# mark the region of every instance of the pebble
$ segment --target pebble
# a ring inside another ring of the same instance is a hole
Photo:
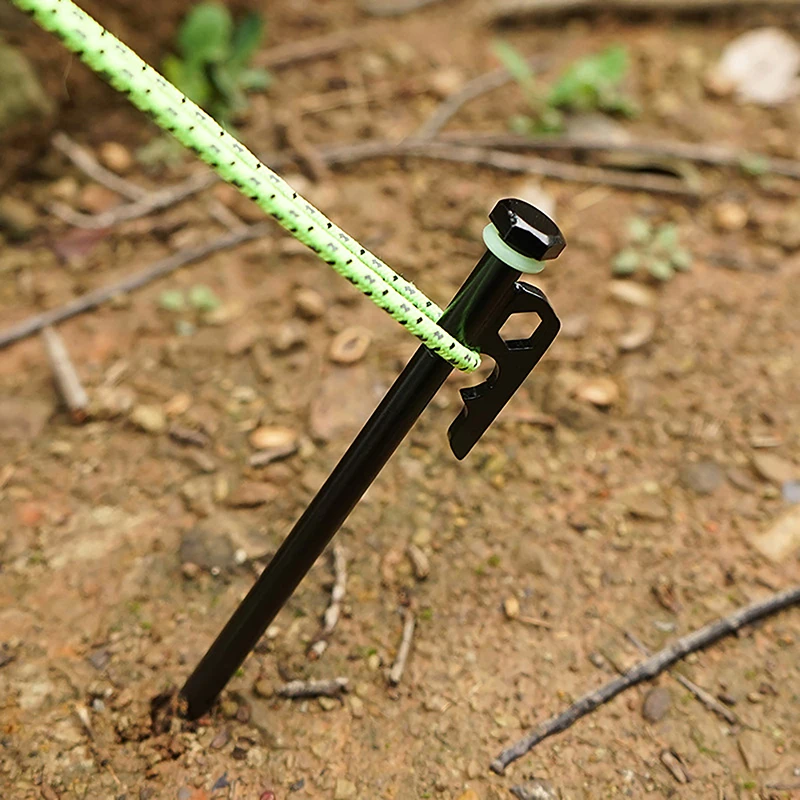
[[[800,549],[800,504],[791,507],[770,524],[765,531],[752,537],[751,541],[754,547],[763,555],[775,563],[783,563]]]
[[[318,698],[318,702],[322,709],[326,711],[331,711],[335,709],[340,705],[338,701],[333,698],[323,696]]]
[[[611,378],[605,377],[599,377],[584,381],[577,386],[574,391],[574,395],[578,399],[598,407],[605,408],[613,405],[619,400],[619,389],[616,384]]]
[[[238,704],[236,701],[229,699],[225,699],[220,704],[220,711],[225,718],[232,719],[236,716],[238,709]]]
[[[614,280],[609,283],[609,293],[615,299],[621,302],[641,308],[650,309],[655,307],[657,300],[657,295],[654,290],[641,284],[631,281]]]
[[[438,69],[430,79],[430,87],[434,94],[440,99],[445,99],[460,89],[464,83],[464,74],[458,69],[453,67]]]
[[[714,222],[717,228],[723,231],[730,232],[739,231],[745,228],[748,222],[748,213],[745,207],[737,203],[726,201],[716,205],[713,212]]]
[[[800,481],[788,481],[782,485],[782,494],[783,498],[787,503],[794,504],[800,503]]]
[[[10,195],[0,196],[0,230],[4,232],[10,240],[16,240],[20,241],[28,239],[39,225],[39,217],[35,207],[26,201]]]
[[[226,728],[222,728],[214,737],[210,743],[209,747],[212,749],[222,749],[230,740],[230,731]]]
[[[260,326],[256,324],[237,326],[228,336],[225,347],[227,354],[231,356],[236,356],[249,352],[262,336],[262,330]]]
[[[337,780],[335,785],[334,800],[351,800],[357,796],[357,787],[352,781],[341,778]]]
[[[110,189],[99,184],[91,183],[83,187],[80,192],[77,203],[81,210],[93,214],[101,214],[120,204],[120,199],[118,195]]]
[[[666,520],[669,516],[669,510],[665,502],[660,497],[647,493],[642,492],[630,494],[623,500],[629,513],[633,516],[643,520],[656,521]]]
[[[365,711],[363,700],[358,697],[353,695],[348,698],[352,715],[355,718],[359,719],[364,717]]]
[[[511,620],[518,618],[520,611],[520,606],[519,601],[515,596],[510,596],[504,600],[503,607],[505,615],[509,620]]]
[[[184,534],[179,547],[179,557],[181,562],[185,567],[191,564],[200,569],[229,569],[233,564],[234,548],[229,537],[214,520],[207,520],[194,527]]]
[[[254,691],[256,695],[262,698],[271,698],[274,694],[274,686],[269,680],[263,679],[259,679],[254,686]]]
[[[425,580],[428,576],[430,572],[430,563],[426,554],[415,544],[409,544],[407,551],[411,563],[416,580]]]
[[[617,337],[617,345],[620,350],[624,352],[631,352],[641,348],[652,340],[656,330],[656,315],[651,313],[639,312],[635,317],[629,329]]]
[[[479,800],[479,796],[476,791],[472,789],[468,789],[468,790],[459,796],[458,800]]]
[[[278,496],[278,491],[276,487],[271,484],[252,481],[243,481],[236,489],[231,492],[227,499],[228,505],[234,508],[252,508],[260,506],[273,501]]]
[[[167,428],[167,421],[166,416],[161,406],[140,404],[134,407],[130,414],[130,421],[138,428],[148,433],[156,435],[164,433]]]
[[[725,479],[725,473],[719,465],[712,461],[702,461],[697,463],[683,465],[680,471],[680,478],[685,487],[700,495],[711,495],[721,486]]]
[[[280,450],[291,448],[291,453],[297,449],[298,435],[296,431],[288,427],[274,426],[264,426],[256,429],[250,434],[249,441],[252,447],[257,450],[266,450],[276,448]]]
[[[794,479],[800,475],[800,468],[796,467],[793,463],[773,453],[756,451],[752,454],[752,463],[755,470],[760,477],[776,484],[781,485]]]
[[[296,321],[290,321],[283,324],[278,330],[272,342],[272,345],[275,352],[283,354],[299,348],[305,345],[307,341],[307,328],[304,323]]]
[[[361,360],[365,355],[370,345],[372,336],[370,331],[364,328],[356,327],[348,327],[338,334],[331,343],[328,354],[331,361],[340,364],[352,364]]]
[[[169,416],[180,416],[188,411],[192,403],[192,398],[189,393],[183,392],[175,395],[166,402],[164,406],[165,413]]]
[[[309,320],[317,319],[323,316],[326,310],[326,303],[323,297],[313,289],[303,288],[297,290],[294,295],[294,303],[297,313],[302,317]]]
[[[133,159],[131,153],[125,146],[120,143],[112,141],[107,141],[102,144],[99,149],[99,159],[104,166],[116,173],[123,174],[129,171],[133,165]]]
[[[559,794],[549,781],[538,779],[534,779],[523,784],[511,788],[511,793],[515,795],[519,800],[558,800]]]
[[[649,690],[645,696],[642,708],[642,714],[645,720],[652,723],[656,723],[662,720],[668,712],[671,706],[671,695],[668,689],[661,687],[654,687]]]

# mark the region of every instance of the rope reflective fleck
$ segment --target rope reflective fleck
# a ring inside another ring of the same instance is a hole
[[[210,166],[225,180],[255,202],[283,227],[411,332],[433,351],[462,371],[472,372],[480,365],[480,357],[437,325],[443,311],[416,288],[329,220],[316,208],[297,194],[286,182],[262,163],[246,148],[130,49],[69,0],[10,0],[43,28],[53,33],[87,65]]]

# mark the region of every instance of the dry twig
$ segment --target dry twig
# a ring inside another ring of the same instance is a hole
[[[343,31],[298,41],[294,41],[269,49],[256,58],[257,66],[272,69],[277,69],[303,62],[335,55],[345,48],[358,44],[358,40],[352,31]]]
[[[800,179],[800,162],[790,159],[779,158],[719,145],[699,144],[669,141],[631,141],[625,142],[579,137],[557,136],[530,137],[501,133],[477,133],[466,131],[459,131],[445,134],[442,138],[448,142],[492,148],[526,151],[542,151],[567,150],[575,152],[606,152],[626,154],[636,156],[683,160],[705,165],[740,168],[745,167],[751,161],[766,173]]]
[[[68,351],[62,338],[54,328],[48,326],[43,329],[42,334],[46,352],[53,372],[56,384],[74,422],[79,424],[85,420],[89,401],[87,394],[71,360]]]
[[[120,280],[94,290],[74,299],[63,305],[33,316],[0,331],[0,349],[35,333],[48,326],[54,325],[79,314],[96,307],[117,295],[132,291],[168,274],[187,264],[204,258],[211,254],[266,235],[272,230],[268,223],[259,223],[238,231],[226,234],[208,243],[181,251],[159,261],[140,271],[127,275]]]
[[[79,169],[96,182],[130,200],[138,200],[150,194],[147,190],[124,179],[102,166],[89,151],[76,143],[66,133],[58,132],[52,138],[52,145],[63,154]]]
[[[417,131],[414,136],[415,139],[432,139],[440,132],[451,118],[456,115],[461,108],[478,97],[500,88],[513,80],[513,76],[504,66],[496,70],[479,76],[470,81],[458,91],[443,101],[433,114]],[[527,63],[534,70],[540,70],[545,62],[541,56],[536,56],[529,59]]]
[[[639,663],[623,674],[598,689],[584,695],[563,712],[539,724],[525,737],[510,747],[503,750],[490,766],[497,774],[502,774],[507,766],[527,753],[543,740],[567,729],[580,719],[631,687],[654,678],[690,653],[703,649],[746,626],[794,605],[800,603],[800,584],[737,610],[728,616],[710,623],[698,630],[680,638],[651,657]]]
[[[396,659],[389,673],[389,683],[394,686],[400,684],[410,652],[415,628],[415,615],[408,609],[406,609],[403,629],[401,641],[397,654]]]
[[[359,0],[358,6],[364,12],[372,16],[381,17],[393,17],[402,16],[443,1],[441,0]]]
[[[677,672],[670,671],[669,675],[696,697],[704,706],[724,719],[731,725],[738,724],[739,721],[736,715],[729,709],[717,701],[712,695],[689,679]],[[636,637],[628,631],[624,636],[646,657],[650,657],[651,653],[645,645]]]
[[[279,688],[276,693],[280,696],[293,699],[324,697],[337,697],[348,690],[349,680],[343,676],[327,680],[311,680],[307,681],[299,680],[290,681]]]
[[[339,544],[334,544],[332,548],[332,555],[334,575],[334,582],[331,593],[331,601],[324,614],[322,628],[309,649],[309,655],[318,658],[324,653],[328,645],[328,638],[335,628],[341,613],[341,605],[345,595],[347,578],[347,568],[344,550]]]
[[[478,14],[481,20],[490,23],[509,22],[520,19],[588,12],[609,11],[624,11],[653,14],[662,12],[679,13],[705,13],[717,10],[725,11],[735,7],[788,8],[796,8],[798,0],[483,0]]]

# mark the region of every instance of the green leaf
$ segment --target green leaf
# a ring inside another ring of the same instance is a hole
[[[180,290],[166,290],[161,292],[158,299],[158,304],[163,310],[175,313],[183,311],[186,307],[184,296]]]
[[[761,177],[769,172],[769,160],[764,156],[756,154],[743,154],[739,160],[739,168],[746,174],[753,177]]]
[[[230,65],[236,69],[242,69],[247,65],[255,54],[261,42],[264,32],[264,25],[261,16],[256,13],[250,13],[236,26],[231,40],[230,57]]]
[[[553,86],[548,96],[548,104],[554,107],[580,111],[603,110],[629,115],[635,113],[635,105],[619,94],[618,87],[628,71],[628,57],[626,49],[621,46],[612,46],[603,52],[577,61],[569,68]]]
[[[496,40],[491,47],[495,55],[501,63],[508,71],[523,91],[530,102],[536,96],[536,83],[533,70],[525,58],[514,46],[503,40]]]
[[[242,89],[246,91],[262,91],[269,87],[272,81],[272,75],[266,70],[259,68],[243,69],[239,77],[239,83]]]
[[[221,301],[209,286],[202,285],[194,285],[189,289],[188,298],[190,305],[199,311],[204,312],[214,311],[221,306]]]
[[[632,275],[641,266],[641,256],[637,251],[631,248],[626,248],[616,255],[612,263],[612,274],[619,276],[623,276]]]
[[[663,253],[669,255],[673,249],[678,248],[678,229],[675,224],[669,223],[657,228],[653,242],[654,248]]]
[[[661,281],[668,281],[673,277],[674,273],[672,265],[668,261],[661,259],[655,258],[647,261],[647,268],[652,276]]]
[[[205,2],[194,7],[186,17],[178,33],[178,46],[187,61],[198,63],[218,62],[230,58],[233,23],[229,10],[223,5],[211,2]]]
[[[207,77],[202,65],[192,62],[185,62],[173,55],[167,55],[162,62],[162,67],[165,77],[172,83],[184,94],[200,106],[204,106],[208,103],[212,89],[210,82]]]
[[[677,248],[672,252],[670,262],[674,269],[681,272],[686,272],[691,270],[693,258],[690,252],[682,248]]]
[[[641,217],[633,217],[628,224],[628,236],[632,242],[640,244],[650,240],[653,235],[652,227],[648,221]]]

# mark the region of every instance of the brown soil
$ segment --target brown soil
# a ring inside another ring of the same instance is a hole
[[[789,797],[770,785],[800,782],[800,614],[795,608],[687,660],[677,670],[730,703],[742,724],[730,727],[664,674],[671,706],[657,723],[642,718],[647,686],[626,693],[496,777],[487,766],[502,747],[640,657],[624,635],[631,631],[652,650],[722,614],[799,580],[797,546],[775,562],[764,557],[753,541],[791,507],[782,492],[800,477],[800,316],[797,183],[704,170],[711,198],[695,206],[654,196],[543,180],[570,246],[539,282],[566,323],[564,332],[520,394],[464,464],[449,455],[445,433],[469,379],[454,375],[339,534],[349,565],[344,612],[320,660],[305,657],[329,600],[331,560],[318,562],[211,714],[197,725],[153,722],[151,702],[180,685],[410,354],[416,343],[351,287],[280,234],[213,258],[59,327],[95,406],[89,422],[75,426],[58,402],[41,342],[32,338],[0,353],[0,798],[260,798],[398,798],[502,798],[529,776],[548,781],[562,797]],[[278,71],[267,97],[255,99],[242,136],[259,152],[280,146],[274,112],[320,108],[302,116],[304,134],[313,144],[409,135],[437,106],[444,73],[455,83],[492,69],[491,32],[443,5],[396,20],[369,20],[344,0],[268,4],[269,45],[356,27],[361,44],[337,56]],[[525,52],[550,54],[550,72],[611,42],[625,42],[637,65],[631,89],[646,111],[628,126],[635,137],[707,141],[799,158],[800,101],[768,111],[705,95],[702,78],[727,41],[754,24],[744,16],[700,21],[593,19],[550,28],[520,27],[504,34]],[[285,176],[342,225],[444,304],[481,253],[479,233],[493,201],[539,184],[481,169],[388,159],[353,167],[318,185],[292,169]],[[14,322],[224,230],[209,215],[213,196],[237,208],[230,195],[209,193],[156,216],[89,237],[76,235],[43,210],[56,191],[86,203],[85,177],[52,152],[7,192],[37,209],[38,229],[0,251],[0,319]],[[155,135],[151,126],[45,36],[22,26],[11,37],[34,57],[62,109],[58,125],[92,148],[112,139],[132,150]],[[647,313],[611,297],[611,261],[633,215],[676,222],[695,268],[652,290],[655,308]],[[185,3],[92,4],[91,10],[156,61]],[[466,107],[452,127],[496,131],[523,109],[520,92],[509,87]],[[159,309],[162,290],[208,284],[224,303],[216,326]],[[258,426],[287,426],[300,437],[296,454],[260,470],[249,467],[249,433]],[[103,418],[124,397],[208,438],[202,449],[138,429],[126,413]],[[336,703],[259,697],[287,679],[347,676],[352,691]],[[373,337],[364,359],[350,368],[331,365],[327,354],[335,333],[353,324],[369,328]],[[400,642],[403,604],[419,615],[413,649],[401,686],[389,689],[386,675]],[[616,344],[644,312],[658,317],[653,338],[631,353]],[[299,288],[314,289],[328,306],[321,318],[301,320],[294,303]],[[430,559],[430,576],[416,581],[405,549],[413,541]],[[173,181],[196,167],[188,162],[166,174],[132,175],[150,186]],[[581,399],[595,379],[612,396],[606,409]],[[680,759],[691,781],[683,786],[662,762],[665,750]],[[727,231],[722,200],[745,212],[746,226]],[[516,620],[502,610],[511,596],[521,604]],[[233,353],[248,329],[258,344]],[[255,496],[269,501],[255,508],[237,507]]]

